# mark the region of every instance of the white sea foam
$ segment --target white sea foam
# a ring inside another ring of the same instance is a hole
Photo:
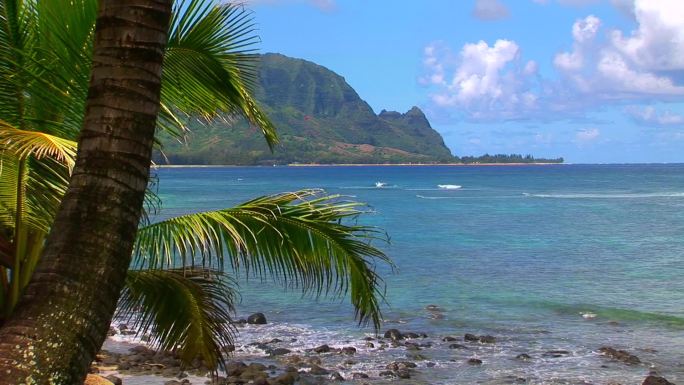
[[[522,193],[522,195],[527,197],[542,198],[571,199],[627,199],[660,198],[666,198],[670,197],[675,198],[680,197],[684,197],[684,192],[673,192],[669,193],[629,193],[607,194],[594,194],[590,193],[568,194],[540,194]]]
[[[434,200],[449,199],[457,199],[460,197],[446,196],[426,196],[418,194],[416,194],[416,197],[422,199]]]
[[[445,184],[438,184],[437,186],[441,189],[453,190],[454,189],[461,189],[462,187],[461,185]]]

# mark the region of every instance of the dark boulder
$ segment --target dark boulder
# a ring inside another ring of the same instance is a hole
[[[266,316],[262,313],[254,313],[247,318],[247,323],[250,324],[267,324]]]
[[[650,376],[646,377],[642,384],[643,385],[676,385],[665,379],[665,378],[653,375],[648,375]]]
[[[395,341],[404,339],[404,337],[401,332],[397,329],[388,329],[384,334],[384,338],[388,338],[393,340]]]
[[[326,353],[331,351],[331,348],[326,344],[324,344],[313,349],[314,352],[317,353]]]
[[[495,337],[494,337],[490,335],[481,335],[483,336],[479,336],[479,341],[482,343],[487,343],[491,344],[496,342]]]
[[[292,352],[291,350],[284,348],[275,348],[277,349],[273,349],[269,352],[271,356],[276,356],[288,354]]]
[[[336,372],[332,372],[328,378],[331,381],[345,381],[344,377],[338,372],[334,371]]]
[[[570,354],[570,352],[566,350],[551,350],[544,353],[543,356],[546,357],[556,358],[565,356]]]
[[[475,342],[479,341],[479,337],[475,335],[470,333],[466,333],[464,336],[464,341]]]
[[[454,337],[450,336],[445,336],[447,337],[442,338],[442,341],[446,342],[450,342],[457,341],[458,339]]]
[[[530,360],[531,358],[532,357],[525,353],[521,353],[523,354],[519,354],[515,357],[517,360],[526,361]]]
[[[470,365],[482,365],[483,361],[479,359],[475,358],[471,358],[466,362]]]
[[[609,347],[600,347],[599,352],[606,356],[610,357],[614,359],[625,363],[629,365],[635,365],[641,362],[637,356],[630,353],[624,350],[619,350]]]
[[[340,351],[344,354],[350,355],[354,355],[357,351],[358,350],[354,347],[351,346],[347,347],[343,347]]]

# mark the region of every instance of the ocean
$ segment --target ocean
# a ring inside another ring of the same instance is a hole
[[[270,324],[240,328],[237,357],[260,354],[245,343],[280,338],[284,346],[298,351],[325,343],[334,346],[357,346],[358,352],[351,368],[336,362],[344,376],[361,371],[370,374],[369,383],[383,383],[378,375],[393,359],[410,359],[418,364],[418,370],[411,380],[395,380],[391,383],[459,384],[464,383],[500,384],[522,382],[534,384],[638,384],[653,370],[675,383],[684,382],[684,165],[531,165],[523,166],[410,166],[162,168],[155,170],[162,206],[153,221],[191,212],[224,208],[261,195],[317,187],[367,204],[370,212],[358,219],[360,223],[380,227],[390,236],[390,244],[377,244],[395,261],[396,271],[378,265],[386,284],[387,303],[383,308],[383,331],[389,328],[425,333],[430,337],[416,342],[426,344],[419,352],[388,346],[384,351],[366,347],[362,337],[374,335],[372,328],[356,326],[352,309],[344,299],[304,296],[297,290],[286,290],[268,280],[239,277],[242,300],[238,307],[238,318],[257,311],[264,312]],[[495,335],[496,344],[469,344],[466,349],[450,349],[445,336],[463,337],[464,333]],[[604,358],[597,350],[604,346],[627,350],[639,357],[643,364],[630,365]],[[466,364],[467,358],[480,358],[484,364],[476,366]],[[514,358],[522,352],[532,358],[526,362]]]

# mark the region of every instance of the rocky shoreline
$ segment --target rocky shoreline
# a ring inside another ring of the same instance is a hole
[[[244,384],[267,385],[312,385],[354,383],[359,384],[395,383],[400,384],[429,383],[430,373],[438,364],[431,359],[431,350],[440,349],[454,352],[452,361],[466,368],[487,367],[487,349],[496,346],[499,342],[497,336],[468,333],[461,335],[429,336],[425,333],[388,329],[380,337],[367,336],[355,341],[346,341],[343,345],[323,344],[312,348],[294,349],[291,345],[294,339],[284,340],[274,338],[264,341],[253,341],[241,346],[225,346],[226,353],[232,353],[231,360],[217,378],[210,378],[209,370],[198,360],[189,367],[183,368],[177,356],[171,352],[157,352],[143,345],[134,345],[126,352],[102,351],[93,364],[91,372],[107,379],[114,384],[149,384],[172,385],[195,384],[238,385]],[[601,360],[601,368],[610,365],[625,365],[631,367],[643,367],[644,375],[643,385],[674,385],[642,361],[632,352],[607,346],[596,349],[597,360]],[[537,353],[520,353],[508,358],[523,364],[537,360],[562,359],[572,354],[569,350],[556,349]],[[507,384],[524,384],[547,383],[538,379],[515,376],[507,376],[496,383]],[[364,358],[357,354],[360,350],[371,351],[387,360],[370,367],[364,363]],[[110,336],[134,335],[135,331],[123,323],[110,330]],[[242,322],[257,325],[264,325],[267,321],[263,314],[257,312]],[[626,385],[630,382],[595,382],[607,385]],[[400,351],[403,357],[382,353]],[[595,384],[583,380],[582,385]],[[458,378],[459,372],[454,372],[454,379]],[[136,381],[144,378],[144,382]]]

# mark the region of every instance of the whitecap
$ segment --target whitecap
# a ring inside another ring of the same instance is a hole
[[[462,187],[461,185],[445,184],[438,184],[437,187],[439,187],[441,189],[445,189],[449,190],[456,189],[461,189]]]
[[[569,199],[630,199],[657,198],[680,197],[684,197],[684,192],[658,193],[628,193],[606,194],[581,193],[573,194],[532,194],[523,192],[522,195],[527,197],[544,198]]]

